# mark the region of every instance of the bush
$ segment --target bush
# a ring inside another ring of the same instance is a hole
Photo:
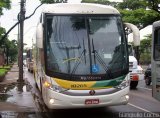
[[[140,56],[140,63],[143,64],[147,64],[147,65],[151,63],[151,54],[149,53],[142,53]]]
[[[0,76],[4,76],[7,72],[7,70],[5,69],[0,69]]]
[[[9,70],[11,69],[11,66],[0,66],[0,69],[4,69]]]
[[[5,76],[5,75],[7,72],[7,70],[5,69],[0,69],[0,82],[2,82],[4,80]]]

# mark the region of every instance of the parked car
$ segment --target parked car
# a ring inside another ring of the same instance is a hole
[[[151,83],[151,65],[150,63],[145,72],[145,73],[144,77],[146,85],[150,85]]]

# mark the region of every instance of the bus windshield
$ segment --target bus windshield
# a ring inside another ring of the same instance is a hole
[[[127,44],[124,33],[122,23],[120,16],[116,15],[74,15],[68,16],[46,14],[45,24],[45,44],[44,49],[45,47],[46,71],[50,76],[60,76],[64,74],[67,75],[105,75],[110,72],[113,76],[112,77],[120,76],[128,73],[128,61]]]

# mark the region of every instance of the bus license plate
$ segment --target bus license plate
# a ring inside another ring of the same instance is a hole
[[[99,99],[86,99],[85,102],[86,105],[93,104],[99,104]]]

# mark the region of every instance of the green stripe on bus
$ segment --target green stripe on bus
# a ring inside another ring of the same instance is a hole
[[[92,88],[102,87],[113,86],[117,86],[118,85],[125,79],[126,75],[122,76],[111,80],[97,81],[96,84],[93,85]]]

